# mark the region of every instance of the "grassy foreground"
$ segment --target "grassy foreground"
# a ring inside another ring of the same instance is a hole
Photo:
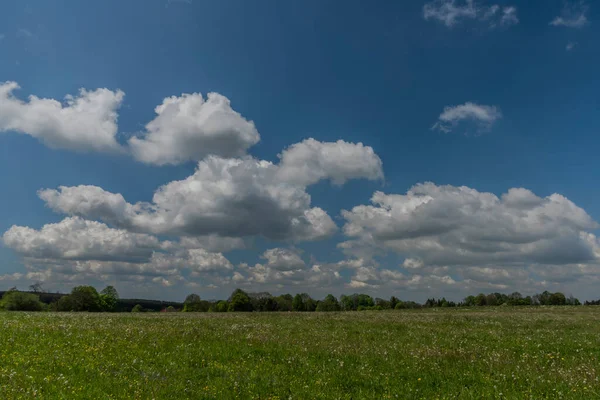
[[[413,399],[548,398],[600,398],[600,307],[525,308],[495,307],[483,309],[434,309],[410,311],[329,313],[171,314],[110,314],[0,313],[0,398],[89,399],[372,399],[399,398]]]

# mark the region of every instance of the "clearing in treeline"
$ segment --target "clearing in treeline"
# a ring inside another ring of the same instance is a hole
[[[429,309],[377,312],[311,313],[236,313],[114,314],[0,312],[0,398],[5,399],[328,399],[481,399],[600,398],[600,309],[593,307],[498,307],[482,309]]]

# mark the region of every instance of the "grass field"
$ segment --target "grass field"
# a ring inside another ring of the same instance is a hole
[[[170,314],[0,313],[0,398],[91,399],[290,399],[375,399],[398,398],[414,399],[547,398],[600,398],[600,307],[528,308],[491,307],[483,309],[433,309],[409,311],[330,313]]]

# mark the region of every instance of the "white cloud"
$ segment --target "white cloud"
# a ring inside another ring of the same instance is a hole
[[[17,281],[23,278],[24,275],[21,273],[11,273],[13,274],[8,274],[0,275],[0,281]]]
[[[125,201],[124,197],[120,194],[114,194],[104,190],[100,187],[89,185],[82,185],[74,187],[59,186],[58,190],[47,189],[38,191],[38,195],[54,212],[63,212],[67,214],[84,216],[89,219],[101,219],[107,222],[119,225],[127,225],[119,222],[125,221],[133,215],[134,211],[132,206]]]
[[[187,266],[196,272],[231,270],[233,267],[229,260],[220,253],[212,253],[202,249],[191,249],[187,251]]]
[[[108,89],[97,89],[93,91],[81,90],[77,96],[67,95],[64,104],[54,99],[47,99],[30,96],[27,102],[18,99],[13,96],[12,92],[20,87],[16,82],[5,82],[0,84],[0,131],[13,131],[29,135],[38,139],[50,147],[80,151],[90,151],[117,152],[122,150],[115,138],[117,131],[117,111],[125,94],[121,91],[112,91]]]
[[[440,114],[438,122],[433,125],[432,129],[437,129],[446,133],[451,132],[461,121],[470,121],[476,124],[479,132],[485,131],[490,129],[496,121],[502,117],[500,109],[495,106],[480,105],[472,102],[468,102],[461,105],[445,107],[443,112]]]
[[[464,19],[474,19],[477,17],[478,13],[474,0],[466,0],[463,5],[455,0],[436,0],[424,5],[423,12],[425,20],[434,19],[438,20],[444,23],[446,26],[451,27],[461,20]]]
[[[286,148],[279,156],[281,160],[279,165],[278,178],[283,181],[303,186],[307,186],[324,179],[329,179],[336,185],[344,184],[347,180],[363,178],[373,180],[383,179],[382,161],[371,147],[339,140],[335,142],[321,142],[310,138]]]
[[[221,237],[240,238],[250,236],[261,236],[276,240],[315,240],[329,236],[338,228],[324,210],[310,206],[311,200],[305,186],[328,177],[338,184],[352,178],[367,177],[374,179],[381,176],[381,161],[370,147],[343,142],[323,143],[310,139],[283,152],[279,165],[249,157],[230,159],[210,156],[198,163],[198,167],[193,175],[183,180],[171,182],[159,188],[154,194],[152,203],[127,203],[122,195],[110,193],[96,186],[61,187],[39,191],[39,195],[54,211],[95,219],[99,219],[123,228],[145,233],[196,236],[217,235]],[[360,159],[359,166],[347,167],[343,163],[350,164]],[[306,171],[306,176],[300,179],[294,176]],[[332,159],[328,161],[323,160],[328,154]]]
[[[195,93],[165,98],[162,104],[157,106],[155,110],[157,117],[146,125],[146,131],[143,136],[130,138],[129,143],[133,156],[138,160],[146,163],[159,165],[172,164],[178,164],[189,161],[198,161],[209,155],[216,155],[224,157],[235,157],[244,155],[248,148],[259,142],[260,136],[252,121],[248,121],[231,108],[229,99],[217,93],[209,93],[205,100],[200,93]]]
[[[569,51],[573,50],[577,45],[577,42],[569,42],[566,46],[566,50]]]
[[[161,244],[161,248],[166,250],[183,249],[195,249],[200,248],[205,249],[210,252],[228,252],[237,249],[242,249],[246,247],[246,243],[242,238],[230,237],[223,237],[212,234],[212,235],[192,237],[180,237],[178,241],[166,241]]]
[[[13,276],[12,280],[26,278],[31,280],[80,282],[99,281],[119,277],[118,280],[128,280],[178,283],[192,281],[196,279],[217,279],[230,273],[233,267],[229,260],[221,253],[209,251],[203,248],[188,248],[171,243],[167,246],[151,235],[132,233],[123,230],[110,228],[102,223],[84,220],[78,217],[70,217],[58,223],[45,225],[39,230],[23,227],[13,226],[2,237],[4,244],[22,256],[27,273]],[[5,281],[11,277],[5,276]]]
[[[2,238],[4,244],[19,253],[28,257],[39,258],[75,260],[89,259],[100,260],[127,260],[131,261],[147,259],[159,245],[159,240],[151,235],[131,233],[124,230],[113,229],[102,223],[84,220],[78,217],[69,217],[58,223],[44,225],[39,231],[28,227],[13,226],[5,232]]]
[[[417,259],[416,259],[409,258],[405,259],[402,265],[404,268],[409,269],[419,269],[423,267],[423,263],[421,260]]]
[[[423,10],[423,15],[425,20],[433,19],[439,21],[448,27],[452,27],[465,20],[476,20],[482,22],[487,22],[491,28],[498,26],[509,26],[519,23],[516,7],[512,6],[507,6],[502,8],[496,4],[489,6],[481,5],[473,0],[434,0],[424,5]]]
[[[342,215],[347,220],[343,230],[347,236],[354,238],[341,246],[346,253],[366,257],[376,249],[396,252],[412,261],[407,261],[405,267],[410,268],[418,265],[433,266],[448,265],[499,266],[531,264],[554,264],[561,265],[596,261],[595,248],[580,234],[597,228],[597,223],[583,210],[563,196],[556,194],[541,198],[524,189],[512,189],[500,198],[491,193],[479,192],[468,187],[438,186],[430,183],[413,186],[405,195],[388,195],[377,191],[372,198],[373,205],[356,206],[350,211],[343,211]]]
[[[312,291],[322,289],[329,290],[343,281],[336,264],[315,264],[308,269],[301,259],[297,259],[289,254],[290,250],[284,249],[270,249],[262,257],[267,259],[267,264],[262,264],[258,263],[253,266],[241,263],[239,267],[241,272],[234,274],[235,281],[241,282],[245,285],[251,286],[254,290],[262,289],[267,290],[280,289],[291,286],[295,287],[294,291]],[[286,252],[285,260],[277,253]]]
[[[550,25],[555,26],[561,26],[571,28],[581,28],[585,26],[589,23],[588,19],[586,15],[589,9],[589,7],[583,2],[576,2],[571,4],[567,3],[563,9],[560,15],[554,18],[550,23]]]
[[[505,7],[502,12],[502,16],[500,22],[501,25],[506,26],[514,25],[519,23],[519,20],[517,16],[517,12],[516,7],[512,6],[508,7]]]
[[[300,256],[297,251],[283,248],[276,248],[265,251],[262,257],[267,261],[266,266],[280,271],[285,271],[296,270],[305,268],[305,263]]]
[[[303,188],[278,181],[275,177],[277,168],[271,163],[250,158],[238,159],[228,159],[210,157],[199,163],[195,174],[183,180],[171,182],[161,187],[155,192],[152,203],[122,204],[120,194],[113,194],[96,187],[82,186],[40,191],[40,196],[53,209],[67,214],[98,218],[126,228],[148,233],[193,236],[201,236],[214,234],[227,237],[240,237],[260,235],[277,240],[310,240],[328,236],[336,230],[335,224],[323,210],[310,207],[310,197]],[[93,201],[82,201],[82,199],[93,199]]]
[[[19,28],[17,31],[16,36],[18,37],[27,38],[31,38],[35,36],[31,31],[25,28]]]

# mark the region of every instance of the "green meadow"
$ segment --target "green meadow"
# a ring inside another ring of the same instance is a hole
[[[0,399],[396,399],[600,399],[600,308],[590,307],[514,307],[435,309],[326,313],[154,313],[145,314],[0,312]]]

